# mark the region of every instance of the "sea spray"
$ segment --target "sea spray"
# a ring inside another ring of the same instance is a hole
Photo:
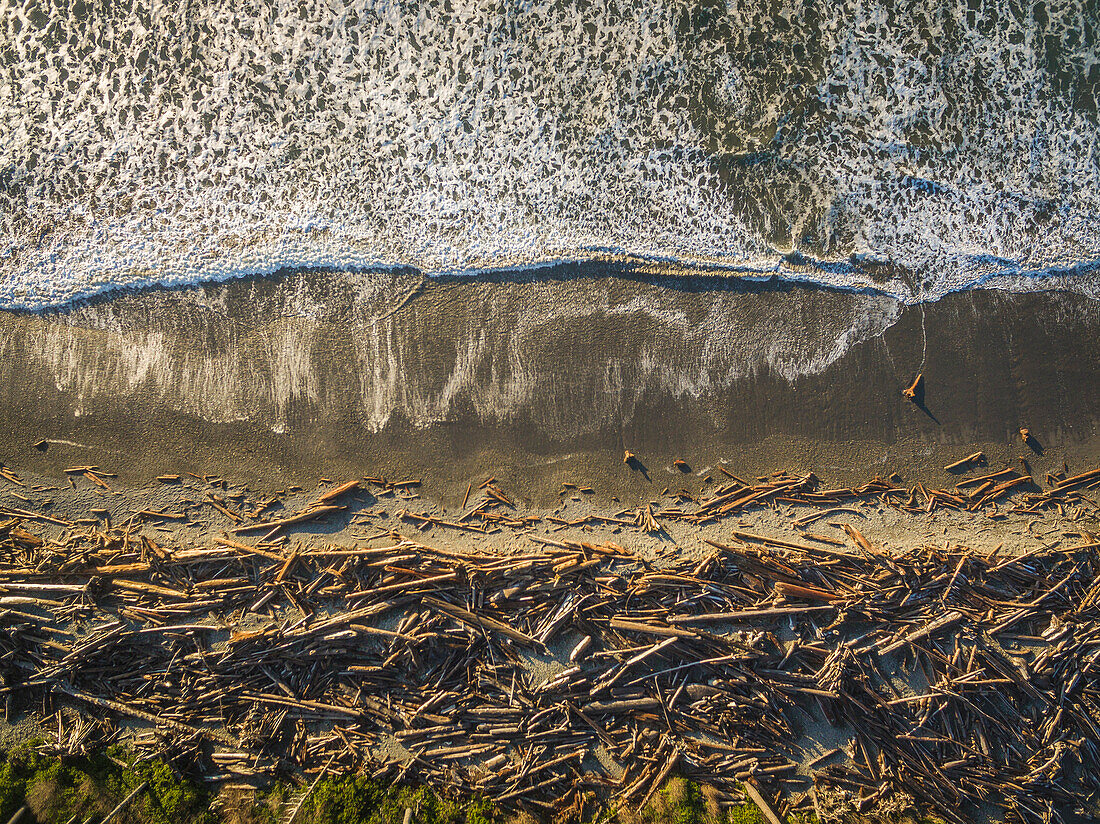
[[[0,308],[41,308],[121,287],[190,283],[302,267],[412,266],[431,276],[625,255],[741,276],[780,276],[849,288],[875,288],[906,303],[984,284],[1016,289],[1075,288],[1095,293],[1100,252],[1100,154],[1096,147],[1097,19],[1085,0],[1024,8],[1009,0],[970,6],[951,3],[670,3],[653,0],[505,3],[283,2],[0,0]]]

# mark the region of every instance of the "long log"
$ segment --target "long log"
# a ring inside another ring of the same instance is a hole
[[[104,817],[100,824],[108,824],[115,817],[138,795],[148,787],[148,782],[144,781],[130,793],[114,808]]]
[[[638,699],[631,699],[607,701],[597,701],[588,703],[581,708],[583,712],[593,714],[613,714],[650,709],[659,709],[663,704],[658,698],[640,698]]]
[[[319,507],[278,520],[264,522],[237,527],[232,530],[235,535],[264,530],[268,531],[275,530],[316,519],[331,513],[345,510],[347,507],[332,505]]]
[[[745,793],[756,805],[760,810],[769,824],[785,824],[785,823],[771,804],[763,795],[753,780],[749,779],[743,785]]]
[[[880,651],[880,655],[887,655],[905,646],[955,624],[962,620],[965,616],[957,611],[951,611],[924,626],[905,635],[896,641],[888,645]]]
[[[682,638],[694,638],[698,637],[696,633],[675,627],[664,626],[619,618],[611,618],[609,622],[610,627],[617,630],[622,630],[660,636],[668,636]]]
[[[753,609],[733,612],[715,613],[708,613],[696,615],[677,615],[668,617],[669,622],[677,624],[684,623],[707,622],[733,622],[769,619],[804,613],[836,610],[835,606],[813,606],[781,607],[768,609]]]
[[[222,731],[201,729],[169,719],[157,716],[134,708],[122,703],[88,694],[74,689],[62,684],[54,684],[53,689],[78,700],[145,721],[155,726],[165,726],[190,735],[206,735],[230,744],[234,746],[239,746],[237,741]]]
[[[458,606],[433,598],[425,596],[422,601],[441,611],[472,625],[491,630],[520,643],[529,646],[540,647],[543,645],[538,640],[503,623],[487,617],[477,615]]]

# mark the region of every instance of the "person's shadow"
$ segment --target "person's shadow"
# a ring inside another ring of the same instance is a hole
[[[640,472],[644,476],[646,480],[652,482],[646,465],[639,460],[635,455],[631,454],[625,461],[628,466],[634,471]]]
[[[1042,456],[1044,452],[1044,448],[1043,446],[1034,435],[1028,432],[1026,436],[1023,436],[1024,443],[1037,455]]]

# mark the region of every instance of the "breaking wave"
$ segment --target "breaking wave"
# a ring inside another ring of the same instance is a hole
[[[193,283],[299,268],[414,267],[429,275],[610,258],[739,276],[802,279],[846,289],[879,291],[908,304],[966,288],[1075,289],[1100,297],[1099,20],[1090,0],[901,3],[623,0],[505,2],[324,0],[0,0],[0,308],[44,308],[116,288]]]

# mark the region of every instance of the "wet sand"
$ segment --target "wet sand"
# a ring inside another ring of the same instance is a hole
[[[718,463],[741,475],[812,470],[831,484],[897,472],[906,480],[947,484],[943,464],[981,448],[995,467],[1026,456],[1037,478],[1066,464],[1080,471],[1100,461],[1100,304],[1063,293],[966,292],[923,307],[903,307],[887,297],[773,283],[740,283],[708,278],[667,278],[609,265],[581,272],[571,267],[479,279],[423,281],[416,273],[359,274],[299,273],[252,281],[121,295],[59,312],[0,316],[0,461],[48,477],[73,464],[99,464],[134,486],[166,471],[218,475],[271,488],[367,474],[431,479],[424,495],[455,504],[471,480],[495,475],[529,505],[552,505],[564,480],[594,487],[600,500],[639,501],[668,486],[697,487]],[[919,408],[899,393],[919,370],[925,375],[925,404]],[[638,454],[647,472],[632,472],[621,464],[624,448]],[[1020,442],[1020,426],[1035,434],[1034,449]],[[671,466],[676,457],[690,463],[688,475]]]

